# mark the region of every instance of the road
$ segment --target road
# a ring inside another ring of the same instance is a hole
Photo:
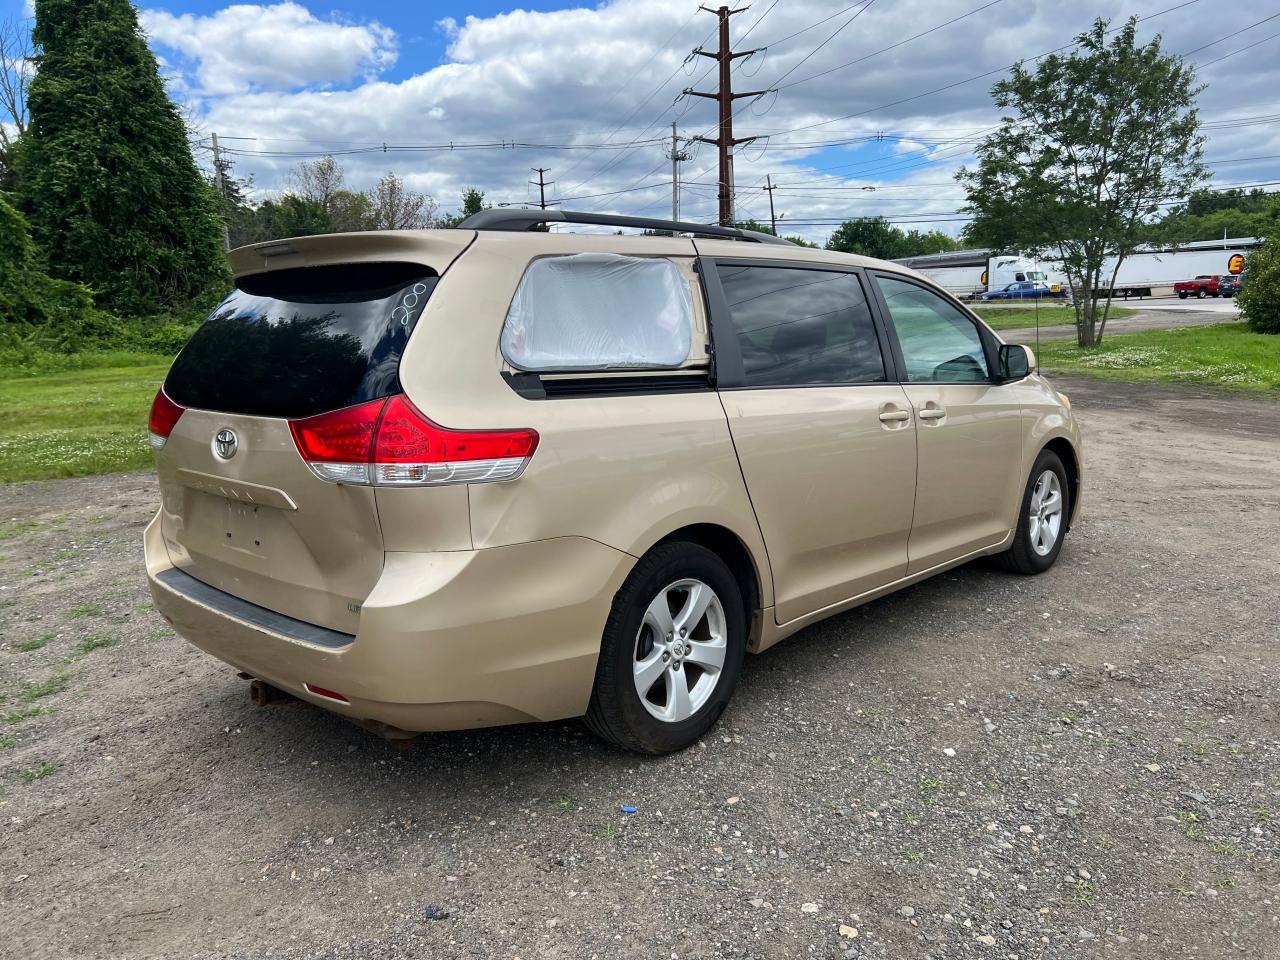
[[[1129,300],[1116,300],[1113,305],[1138,311],[1134,316],[1108,319],[1106,334],[1117,334],[1234,322],[1240,319],[1235,300],[1214,298],[1181,300],[1175,297]],[[1000,335],[1007,342],[1033,343],[1036,338],[1036,329],[1033,327],[1001,331]],[[1039,339],[1072,339],[1075,335],[1074,326],[1041,327]]]
[[[176,639],[147,603],[138,538],[157,496],[149,474],[7,486],[0,534],[0,680],[8,694],[0,769],[5,836],[0,848],[1,956],[17,958],[747,958],[1247,958],[1280,957],[1280,594],[1280,405],[1208,391],[1061,380],[1081,417],[1088,447],[1086,511],[1052,572],[1023,579],[975,563],[817,626],[749,662],[724,722],[696,748],[662,759],[631,756],[597,742],[576,722],[428,736],[404,754],[333,716],[303,705],[255,708],[234,672]]]

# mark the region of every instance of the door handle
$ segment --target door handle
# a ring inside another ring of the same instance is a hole
[[[879,416],[881,422],[901,422],[909,420],[911,415],[909,412],[902,410],[888,410],[880,412]]]
[[[946,416],[946,412],[944,408],[938,407],[928,407],[917,412],[917,416],[922,420],[940,420]]]

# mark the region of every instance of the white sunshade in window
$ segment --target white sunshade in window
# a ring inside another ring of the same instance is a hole
[[[515,368],[531,371],[598,370],[614,368],[675,368],[684,363],[690,352],[693,306],[688,282],[674,262],[660,258],[639,258],[599,252],[537,259],[525,271],[506,318],[501,338],[502,356]]]

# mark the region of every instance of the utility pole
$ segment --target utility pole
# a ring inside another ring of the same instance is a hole
[[[552,185],[555,181],[545,181],[544,177],[549,168],[532,168],[538,175],[538,180],[534,181],[530,180],[529,183],[539,185],[540,199],[539,205],[543,210],[548,206],[545,196],[545,190],[546,186]],[[552,201],[553,205],[556,202]]]
[[[680,206],[679,163],[690,159],[690,154],[680,149],[677,133],[677,124],[673,120],[672,127],[672,145],[670,155],[672,162],[672,221],[680,221]]]
[[[730,48],[730,17],[747,9],[722,6],[717,9],[701,6],[700,9],[717,15],[719,19],[719,48],[714,52],[697,49],[693,53],[719,61],[719,90],[715,93],[685,90],[686,94],[717,100],[719,105],[718,137],[714,138],[699,137],[693,138],[717,146],[719,154],[719,220],[722,225],[733,225],[734,218],[733,146],[752,141],[754,137],[735,139],[732,132],[733,104],[736,99],[763,95],[769,90],[733,93],[731,89],[731,69],[734,60],[758,52],[754,50],[732,52]]]
[[[214,131],[211,135],[212,156],[215,168],[215,180],[218,191],[221,211],[220,219],[222,223],[222,230],[224,246],[224,252],[230,250],[229,229],[227,221],[227,201],[219,143],[217,135]]]
[[[770,217],[772,229],[775,236],[777,235],[777,220],[775,212],[773,192],[775,187],[771,182],[771,175],[766,175],[766,181],[767,185],[764,189],[768,192],[769,196]]]

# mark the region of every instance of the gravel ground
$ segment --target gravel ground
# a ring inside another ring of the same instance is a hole
[[[1280,720],[1279,716],[1280,403],[1170,387],[1063,381],[1085,424],[1089,470],[1086,515],[1051,573],[1026,580],[974,564],[822,624],[749,662],[724,722],[695,749],[655,761],[600,745],[575,722],[429,736],[404,753],[326,713],[301,705],[255,708],[234,672],[177,640],[147,604],[138,537],[156,499],[152,479],[143,473],[6,487],[0,531],[1,711],[0,955],[7,957],[459,957],[1180,958],[1280,956]]]

